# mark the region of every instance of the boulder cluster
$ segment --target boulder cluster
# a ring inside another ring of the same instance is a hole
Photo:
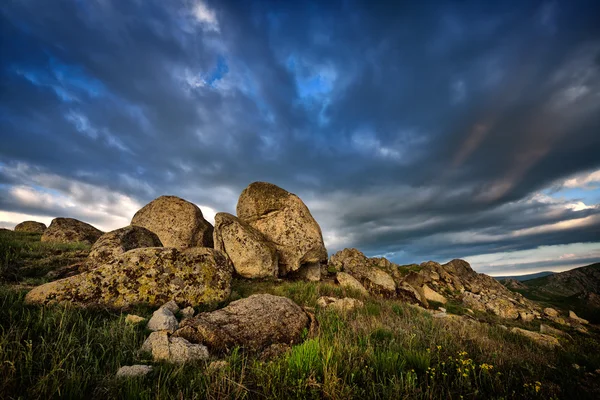
[[[173,299],[181,305],[194,306],[224,301],[229,295],[231,280],[234,275],[249,279],[286,277],[303,277],[320,281],[320,271],[328,260],[321,229],[299,197],[270,183],[256,182],[251,184],[241,193],[237,207],[237,216],[226,213],[218,213],[215,218],[215,227],[205,220],[201,211],[195,204],[174,196],[160,196],[135,213],[129,226],[105,233],[86,223],[70,218],[56,218],[43,232],[42,241],[61,243],[86,243],[91,245],[90,253],[83,265],[73,269],[81,273],[34,288],[27,296],[27,302],[43,304],[61,302],[116,308],[121,308],[141,303],[156,306]],[[19,225],[19,229],[37,229],[37,223],[30,221]]]
[[[232,276],[249,279],[265,279],[276,278],[318,281],[322,279],[332,280],[362,296],[370,295],[401,299],[428,308],[445,304],[449,301],[461,303],[470,310],[490,312],[503,318],[529,320],[543,317],[542,310],[519,294],[509,290],[489,276],[476,273],[464,260],[453,260],[445,264],[430,261],[417,265],[397,265],[384,258],[369,258],[355,248],[345,249],[334,254],[328,260],[321,230],[308,208],[298,196],[270,183],[254,182],[242,191],[236,207],[237,216],[222,212],[215,215],[215,227],[205,220],[201,211],[195,204],[174,196],[161,196],[143,207],[132,218],[131,225],[105,234],[88,224],[69,218],[56,218],[43,233],[42,240],[58,242],[84,242],[92,244],[90,255],[75,275],[34,288],[27,296],[27,301],[34,303],[62,302],[120,308],[142,303],[157,306],[172,300],[183,306],[196,306],[224,301],[230,296]],[[214,329],[209,336],[201,332],[208,324],[216,329],[217,322],[197,321],[200,330],[191,329],[190,322],[182,328],[186,338],[201,338],[205,344],[211,335],[226,344],[230,335]],[[360,305],[345,299],[333,308],[352,309]],[[19,225],[21,229],[35,230],[41,227],[30,221]]]

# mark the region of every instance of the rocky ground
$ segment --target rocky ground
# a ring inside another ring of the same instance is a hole
[[[598,328],[569,309],[538,303],[473,270],[464,260],[397,265],[384,258],[369,258],[357,249],[344,249],[328,258],[319,226],[300,198],[274,185],[258,181],[243,191],[235,215],[218,213],[213,228],[194,204],[173,196],[161,196],[134,215],[131,225],[105,234],[82,221],[57,217],[48,228],[28,220],[13,231],[0,231],[1,271],[0,306],[0,397],[145,398],[418,398],[599,398],[600,349]]]

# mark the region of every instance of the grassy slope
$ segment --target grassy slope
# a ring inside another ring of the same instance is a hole
[[[580,316],[589,320],[595,323],[600,323],[600,309],[589,307],[585,300],[580,299],[577,295],[567,296],[556,293],[553,291],[549,284],[554,275],[551,275],[522,282],[527,288],[522,289],[514,289],[514,291],[519,293],[532,300],[537,301],[544,305],[565,310],[573,310]],[[600,262],[579,268],[594,269],[600,269]],[[564,281],[564,285],[569,285],[569,280]]]
[[[114,375],[119,366],[150,362],[147,355],[136,353],[148,333],[143,326],[133,327],[124,324],[125,315],[118,312],[73,308],[28,306],[23,304],[24,290],[3,284],[0,288],[0,398],[100,398],[183,398],[187,399],[222,398],[325,398],[338,399],[357,398],[552,398],[594,398],[586,372],[600,368],[600,347],[597,341],[573,331],[573,340],[562,342],[562,349],[556,351],[545,349],[496,325],[469,322],[465,319],[436,319],[424,310],[394,300],[364,299],[366,308],[345,316],[316,308],[315,313],[319,324],[315,334],[283,356],[271,362],[262,362],[252,355],[234,349],[227,357],[230,367],[219,371],[208,370],[205,362],[181,366],[156,363],[154,372],[144,379],[116,380]],[[338,287],[327,283],[281,282],[253,282],[235,280],[231,300],[264,292],[290,297],[302,306],[315,307],[319,295],[360,296],[356,293],[346,293]],[[151,315],[151,309],[139,308],[133,312],[147,317]],[[574,362],[582,367],[578,372],[571,366]],[[525,326],[535,330],[536,322]]]

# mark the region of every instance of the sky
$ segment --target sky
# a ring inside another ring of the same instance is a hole
[[[237,197],[253,181],[269,181],[302,197],[321,227],[329,253],[353,246],[371,256],[384,256],[400,264],[467,259],[478,272],[501,275],[564,270],[600,261],[600,3],[596,1],[425,1],[421,2],[319,1],[7,0],[0,5],[0,227],[12,228],[18,222],[31,219],[47,223],[57,216],[78,218],[106,231],[126,226],[139,208],[159,195],[176,195],[198,204],[210,222],[219,211],[234,213]]]

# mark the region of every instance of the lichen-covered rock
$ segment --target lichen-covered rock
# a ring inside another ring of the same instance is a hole
[[[368,294],[368,292],[362,284],[356,279],[349,274],[344,272],[338,272],[336,275],[336,279],[340,286],[356,290],[364,294]]]
[[[157,234],[164,247],[186,248],[189,247],[213,247],[213,228],[211,224],[205,220],[201,211],[198,206],[185,200],[175,196],[162,196],[147,204],[135,214],[130,225],[141,226]]]
[[[259,278],[276,277],[278,274],[278,265],[279,259],[277,250],[273,244],[261,233],[245,222],[230,214],[221,212],[215,215],[214,240],[215,248],[222,251],[228,255],[232,262],[235,269],[236,273],[245,278]]]
[[[195,311],[193,307],[187,307],[182,310],[181,311],[181,315],[183,319],[190,318],[194,316],[195,315]]]
[[[150,247],[162,247],[162,244],[157,235],[145,228],[138,226],[128,226],[104,234],[93,244],[88,257],[85,262],[85,268],[91,268],[113,261],[122,254],[132,249]]]
[[[136,304],[147,304],[153,306],[159,306],[170,300],[186,306],[192,306],[222,301],[229,296],[233,268],[228,258],[220,251],[208,248],[197,247],[182,250],[171,248],[141,248],[128,251],[115,260],[91,270],[72,277],[48,283],[35,288],[26,295],[27,303],[43,303],[66,302],[84,305],[118,308],[126,307]]]
[[[41,242],[66,243],[84,243],[92,245],[102,236],[103,232],[99,230],[91,225],[73,218],[55,218],[44,232],[41,238]]]
[[[299,197],[273,184],[262,182],[254,182],[244,189],[239,198],[237,205],[237,212],[238,218],[249,224],[263,234],[277,248],[279,255],[279,275],[283,276],[299,269],[302,265],[325,262],[327,258],[327,252],[324,245],[321,229],[306,206]]]
[[[167,331],[158,331],[150,334],[142,346],[141,351],[151,353],[153,357],[154,361],[165,361],[179,364],[189,362],[200,360],[206,360],[210,357],[207,347],[201,344],[193,344],[181,337],[170,337]]]
[[[33,221],[25,221],[16,225],[14,229],[15,233],[16,232],[41,233],[42,235],[47,228],[45,224],[39,222]]]
[[[381,269],[371,260],[358,250],[353,248],[346,248],[331,256],[329,262],[336,270],[345,272],[349,274],[359,281],[371,294],[381,294],[390,297],[395,297],[397,285],[391,275]]]
[[[288,298],[266,294],[258,294],[232,302],[226,307],[213,312],[201,313],[193,318],[182,321],[179,328],[174,335],[183,337],[193,343],[201,343],[207,346],[211,352],[225,352],[237,346],[253,351],[259,351],[275,343],[292,344],[300,343],[302,336],[302,331],[309,326],[309,317],[298,305]]]
[[[158,331],[165,330],[170,332],[174,332],[178,327],[178,322],[172,311],[165,307],[161,307],[153,313],[153,315],[147,324],[147,328],[152,331]]]

